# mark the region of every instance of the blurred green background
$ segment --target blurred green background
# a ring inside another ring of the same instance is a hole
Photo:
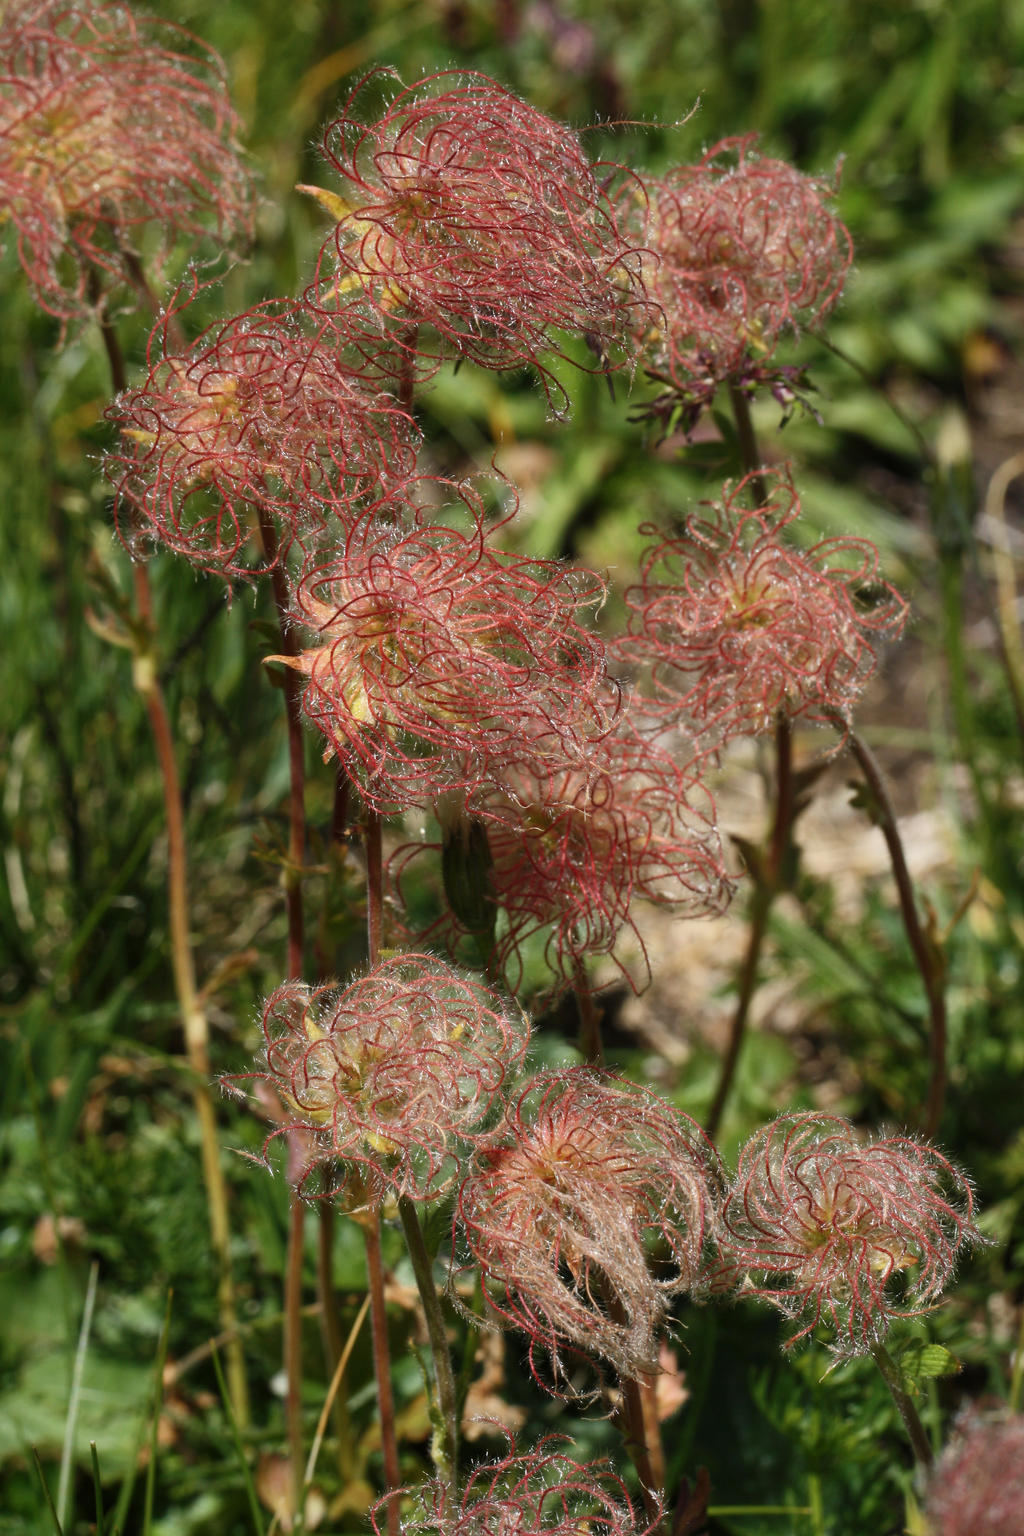
[[[302,288],[318,247],[320,215],[293,185],[323,179],[315,139],[354,76],[382,62],[409,81],[443,67],[482,69],[581,130],[592,155],[659,171],[727,135],[759,132],[764,150],[817,173],[843,166],[840,205],[858,253],[845,298],[828,331],[842,358],[808,337],[794,353],[810,370],[823,423],[757,408],[768,452],[795,460],[814,526],[872,536],[916,608],[914,627],[866,726],[902,781],[904,811],[920,792],[948,810],[956,841],[952,864],[927,892],[942,926],[974,885],[975,899],[949,940],[953,1086],[941,1140],[978,1178],[993,1242],[930,1329],[965,1365],[955,1380],[920,1382],[921,1402],[936,1435],[963,1396],[1004,1392],[1024,1273],[1024,1020],[1021,1002],[1021,740],[993,619],[992,526],[978,511],[991,472],[1020,446],[1024,307],[1024,8],[1010,0],[722,0],[722,4],[481,0],[420,3],[227,0],[155,9],[199,34],[224,54],[262,197],[256,251],[205,299],[210,316]],[[99,467],[110,388],[97,333],[86,329],[56,352],[56,328],[30,306],[13,252],[6,252],[0,332],[0,614],[5,662],[0,707],[0,1095],[0,1536],[48,1529],[30,1446],[55,1480],[87,1275],[96,1262],[100,1278],[76,1443],[73,1531],[91,1529],[90,1438],[124,1533],[146,1528],[144,1472],[133,1482],[170,1289],[169,1357],[180,1362],[218,1327],[198,1151],[168,958],[162,792],[127,656],[100,637],[95,622],[129,586]],[[245,1070],[259,1000],[280,978],[286,942],[278,863],[286,838],[287,763],[279,697],[260,664],[267,599],[234,598],[164,556],[153,560],[161,655],[186,794],[198,970],[209,996],[217,1071]],[[711,1467],[714,1504],[790,1506],[804,1513],[720,1515],[711,1532],[884,1534],[903,1530],[909,1476],[892,1413],[863,1363],[829,1375],[820,1350],[783,1362],[772,1318],[703,1310],[687,1317],[680,1353],[691,1398],[665,1429],[674,1479]],[[645,388],[565,372],[574,407],[568,424],[554,423],[533,380],[466,370],[441,378],[421,402],[431,465],[449,474],[500,460],[524,491],[523,547],[588,561],[627,581],[641,521],[676,513],[736,469],[728,437],[656,452],[630,414]],[[799,892],[807,925],[784,913],[774,925],[770,973],[795,977],[832,1055],[840,1107],[870,1123],[903,1121],[920,1095],[922,1000],[892,905],[874,888],[852,928],[836,920],[827,882],[807,876]],[[160,1536],[229,1536],[254,1529],[214,1376],[205,1359],[167,1388],[149,1529]],[[288,1189],[225,1152],[254,1404],[253,1448],[271,1459],[282,1445],[278,1331]],[[311,927],[337,970],[359,960],[359,873],[328,868],[331,781],[310,738]],[[782,1104],[817,1102],[794,1042],[768,1031],[749,1055],[725,1138],[730,1146]],[[523,1409],[531,1434],[568,1424],[582,1451],[618,1454],[605,1419],[568,1420],[522,1381],[514,1339],[498,1390]],[[696,1027],[688,1068],[654,1074],[682,1107],[700,1116],[713,1083],[713,1054]],[[359,1345],[351,1406],[362,1468],[377,1477],[368,1350]],[[339,1224],[333,1278],[350,1322],[363,1286],[360,1243]],[[407,1357],[398,1372],[415,1476],[426,1438],[418,1367]],[[337,1500],[343,1472],[325,1456],[326,1531],[361,1530],[359,1515]],[[224,1146],[259,1148],[262,1128],[225,1103]],[[324,1393],[315,1324],[309,1324],[308,1410],[313,1423]],[[649,1054],[624,1030],[615,1037],[619,1064],[650,1071]],[[121,324],[131,367],[142,362],[147,327],[137,317]],[[565,1054],[553,1023],[542,1050]]]

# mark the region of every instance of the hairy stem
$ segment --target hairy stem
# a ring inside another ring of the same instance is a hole
[[[370,1302],[370,1315],[374,1365],[377,1385],[386,1491],[390,1494],[402,1486],[397,1441],[395,1408],[391,1377],[379,1211],[372,1211],[359,1218],[364,1234]],[[400,1516],[398,1501],[391,1497],[387,1503],[388,1536],[399,1536]]]
[[[656,1523],[662,1513],[658,1496],[665,1486],[665,1463],[660,1429],[653,1397],[654,1387],[653,1378],[641,1379],[623,1378],[620,1383],[621,1398],[616,1416],[626,1449],[639,1477],[641,1495],[648,1520]]]
[[[883,1344],[878,1344],[871,1347],[871,1353],[888,1388],[902,1420],[916,1458],[922,1468],[929,1469],[933,1463],[933,1452],[923,1425],[912,1399],[903,1388],[898,1367]]]
[[[453,1508],[456,1489],[458,1442],[458,1415],[455,1377],[440,1302],[434,1282],[430,1257],[427,1251],[415,1204],[406,1196],[400,1196],[398,1206],[409,1254],[424,1311],[434,1364],[436,1405],[440,1422],[433,1439],[432,1454],[438,1476],[447,1493],[447,1508]]]
[[[600,1013],[596,1006],[583,963],[577,957],[574,968],[574,990],[580,1022],[580,1050],[588,1064],[600,1067],[604,1065],[604,1057]]]
[[[369,963],[371,967],[379,963],[382,946],[383,914],[383,872],[382,827],[381,816],[369,808],[366,815],[365,844],[367,875],[367,942]]]
[[[923,1134],[931,1139],[937,1132],[943,1111],[947,1076],[946,1059],[947,1025],[943,963],[938,947],[925,931],[920,919],[913,883],[908,868],[895,813],[882,770],[871,750],[855,731],[848,729],[847,740],[869,787],[873,814],[884,836],[896,885],[903,925],[926,993],[930,1019],[929,1042],[930,1079],[922,1123]]]

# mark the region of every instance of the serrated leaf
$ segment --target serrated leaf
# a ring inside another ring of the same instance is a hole
[[[905,1385],[913,1388],[918,1382],[957,1374],[961,1368],[961,1362],[948,1350],[940,1344],[919,1342],[915,1341],[907,1344],[900,1352],[898,1359],[899,1369]]]

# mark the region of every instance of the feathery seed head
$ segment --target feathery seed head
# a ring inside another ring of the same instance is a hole
[[[103,270],[122,291],[136,279],[134,243],[144,225],[158,230],[157,268],[180,237],[213,233],[221,244],[252,235],[252,194],[236,140],[238,122],[229,102],[222,60],[183,30],[151,18],[141,18],[116,0],[11,0],[0,23],[0,215],[14,226],[19,256],[38,303],[65,322],[87,316],[96,308],[95,274]]]
[[[468,534],[446,526],[367,520],[352,532],[339,553],[309,563],[293,594],[293,616],[317,641],[293,663],[310,678],[302,705],[372,806],[383,811],[425,804],[453,790],[469,797],[493,777],[494,766],[528,734],[549,751],[582,755],[586,741],[611,727],[619,695],[605,677],[603,643],[580,621],[604,593],[598,578],[550,562],[522,560],[492,547],[480,514]]]
[[[377,393],[345,364],[334,328],[300,305],[273,301],[215,326],[184,352],[168,349],[166,320],[152,333],[149,374],[141,387],[125,392],[107,413],[122,429],[122,447],[107,460],[107,475],[115,484],[115,514],[123,534],[134,544],[144,537],[180,553],[201,568],[228,577],[251,577],[255,561],[247,546],[259,515],[272,516],[282,545],[312,546],[326,527],[352,520],[356,501],[381,494],[412,474],[414,427],[391,398]]]
[[[412,1507],[401,1519],[401,1536],[493,1536],[648,1536],[653,1527],[642,1522],[623,1483],[603,1462],[579,1463],[566,1454],[561,1437],[547,1436],[529,1453],[516,1455],[511,1440],[505,1457],[475,1467],[456,1499],[439,1480],[426,1483],[413,1490]],[[400,1489],[377,1502],[370,1514],[376,1536],[385,1536],[385,1512],[392,1500],[407,1493]]]
[[[770,359],[783,332],[820,322],[838,300],[853,255],[849,234],[827,205],[835,197],[835,182],[805,175],[784,162],[758,156],[753,135],[721,141],[696,164],[677,168],[661,179],[645,179],[643,203],[627,183],[624,195],[633,198],[632,219],[640,246],[644,246],[643,277],[652,307],[634,309],[636,343],[650,372],[683,395],[699,401],[710,397],[721,380],[753,380],[771,375]]]
[[[873,643],[900,636],[907,606],[897,592],[880,578],[878,552],[868,541],[853,537],[829,537],[805,549],[786,543],[784,531],[801,513],[799,498],[785,470],[761,470],[756,475],[769,490],[766,505],[750,509],[742,505],[753,475],[726,492],[722,502],[687,520],[683,533],[660,538],[644,557],[640,585],[627,592],[631,634],[620,646],[625,657],[651,668],[655,696],[646,705],[668,717],[681,714],[717,745],[733,736],[770,730],[777,712],[819,720],[834,711],[845,719],[877,666]]]
[[[925,1510],[929,1536],[1020,1536],[1024,1531],[1024,1414],[1009,1414],[1004,1417],[973,1412],[962,1418],[930,1477]]]
[[[704,1246],[721,1177],[716,1152],[696,1123],[636,1084],[604,1081],[583,1068],[536,1076],[508,1108],[501,1126],[477,1145],[477,1169],[462,1183],[457,1213],[497,1314],[529,1335],[531,1354],[539,1348],[548,1352],[556,1380],[564,1373],[560,1354],[566,1346],[601,1356],[627,1376],[654,1368],[654,1335],[671,1297],[693,1287],[700,1277]],[[648,1240],[657,1240],[671,1256],[654,1267],[647,1252]]]
[[[364,80],[324,136],[325,158],[343,181],[342,194],[315,192],[338,222],[322,253],[316,285],[318,300],[328,306],[356,292],[364,294],[415,365],[428,361],[428,342],[407,340],[409,327],[430,325],[447,349],[493,369],[534,362],[558,344],[557,331],[586,335],[602,357],[619,345],[636,287],[636,260],[619,235],[611,202],[601,189],[575,135],[484,75],[442,71],[398,92],[377,122],[366,126],[355,115]]]
[[[914,1316],[930,1307],[950,1283],[959,1254],[980,1236],[973,1222],[973,1196],[966,1177],[930,1146],[902,1136],[862,1143],[847,1120],[821,1113],[787,1114],[753,1136],[741,1150],[738,1172],[722,1210],[720,1247],[727,1274],[744,1277],[743,1294],[762,1297],[801,1325],[789,1345],[807,1336],[821,1322],[831,1327],[835,1349],[842,1357],[867,1352],[884,1338],[893,1319]]]
[[[528,1044],[525,1022],[506,1013],[496,995],[440,960],[424,954],[403,954],[382,962],[347,987],[311,987],[291,980],[274,991],[264,1008],[265,1070],[255,1075],[275,1090],[294,1117],[272,1135],[297,1126],[312,1131],[314,1150],[301,1182],[311,1190],[315,1173],[324,1175],[328,1194],[344,1193],[344,1180],[336,1185],[334,1168],[356,1173],[358,1187],[373,1202],[390,1192],[426,1200],[444,1189],[454,1175],[460,1141],[474,1136],[507,1075],[521,1065]]]

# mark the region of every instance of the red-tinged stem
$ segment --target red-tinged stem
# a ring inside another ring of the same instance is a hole
[[[366,815],[365,845],[367,876],[367,936],[368,958],[371,967],[379,963],[382,947],[383,913],[383,877],[382,824],[380,815],[368,807]]]
[[[290,785],[289,806],[289,846],[284,881],[288,927],[288,976],[301,979],[304,967],[304,924],[302,875],[305,858],[306,835],[304,797],[305,776],[303,735],[300,708],[300,681],[294,669],[285,666],[282,681],[286,705]],[[280,629],[282,653],[292,658],[298,654],[298,647],[287,622],[288,596],[286,575],[281,560],[276,532],[269,514],[260,509],[259,522],[264,552],[268,564]]]
[[[249,1425],[250,1409],[243,1343],[238,1334],[237,1313],[230,1261],[230,1233],[226,1185],[221,1167],[219,1140],[209,1082],[209,1026],[197,989],[190,926],[185,818],[171,724],[159,678],[153,646],[154,623],[152,593],[146,567],[136,562],[132,568],[135,608],[139,623],[133,649],[132,676],[146,709],[162,779],[168,847],[167,887],[172,971],[182,1025],[187,1059],[192,1073],[192,1099],[200,1136],[201,1161],[207,1202],[211,1246],[217,1271],[218,1312],[222,1331],[226,1336],[227,1380],[232,1409],[241,1428]],[[125,363],[116,329],[103,307],[98,274],[90,274],[90,289],[99,307],[99,324],[115,393],[120,393],[128,386]]]
[[[790,723],[781,714],[776,721],[776,755],[775,814],[765,867],[755,872],[756,885],[753,895],[747,947],[739,977],[738,997],[716,1091],[706,1122],[707,1133],[713,1140],[717,1133],[738,1064],[757,985],[759,968],[772,904],[779,890],[793,819],[792,786],[792,741]],[[743,465],[750,478],[751,489],[757,506],[764,506],[768,499],[767,487],[760,470],[761,458],[747,396],[739,386],[730,382],[729,393]]]
[[[291,1507],[295,1528],[301,1528],[304,1509],[304,1460],[302,1410],[302,1290],[304,1246],[305,1205],[293,1189],[291,1197],[286,1269],[284,1307],[284,1344],[283,1361],[286,1384],[285,1411],[289,1452]]]
[[[320,1305],[320,1318],[324,1352],[330,1379],[334,1380],[344,1347],[339,1323],[333,1279],[334,1207],[330,1200],[318,1201],[317,1285]],[[332,1402],[331,1410],[337,1442],[338,1471],[346,1482],[353,1480],[355,1469],[344,1375],[338,1378]]]
[[[791,726],[787,718],[780,715],[776,723],[776,792],[775,815],[764,867],[756,870],[747,946],[739,978],[738,997],[716,1091],[705,1126],[708,1136],[713,1140],[718,1131],[737,1068],[757,986],[759,967],[772,906],[783,885],[794,811]]]
[[[946,1058],[947,1024],[944,980],[941,954],[926,933],[920,919],[913,883],[909,871],[893,805],[883,773],[872,751],[859,735],[837,717],[836,724],[843,731],[867,783],[871,797],[873,814],[884,836],[896,885],[903,925],[926,993],[930,1020],[929,1043],[930,1079],[922,1123],[923,1134],[930,1139],[938,1132],[944,1106],[947,1076]]]
[[[600,1018],[582,961],[577,958],[574,967],[574,990],[580,1022],[580,1050],[588,1063],[601,1068],[604,1063],[604,1057]]]
[[[395,1408],[391,1377],[379,1211],[375,1211],[360,1218],[364,1233],[370,1301],[370,1316],[374,1363],[377,1385],[386,1491],[391,1494],[402,1485],[397,1440]],[[400,1536],[400,1510],[397,1498],[389,1498],[387,1502],[388,1536]]]
[[[646,1514],[651,1522],[657,1522],[662,1512],[657,1493],[664,1488],[665,1469],[660,1430],[653,1401],[648,1405],[644,1399],[653,1389],[653,1384],[633,1379],[623,1379],[620,1383],[621,1396],[618,1417],[625,1447],[637,1471]]]
[[[879,1344],[871,1347],[871,1353],[888,1388],[904,1425],[916,1459],[926,1472],[932,1467],[934,1458],[931,1446],[915,1405],[903,1386],[898,1367],[884,1345]]]
[[[412,418],[414,410],[414,392],[415,386],[414,359],[418,333],[418,326],[414,325],[407,328],[403,333],[400,366],[399,364],[398,398],[400,407]]]

